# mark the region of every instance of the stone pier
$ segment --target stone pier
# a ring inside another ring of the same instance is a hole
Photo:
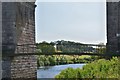
[[[35,55],[29,55],[27,54],[33,53],[35,53],[35,6],[36,8],[35,2],[2,2],[2,78],[5,79],[5,78],[9,80],[11,77],[11,79],[13,78],[17,80],[18,79],[22,80],[26,79],[30,79],[35,80],[37,79],[37,59]],[[25,54],[27,55],[15,55],[17,54]]]
[[[111,0],[111,2],[107,2],[107,53],[110,54],[116,54],[114,53],[119,54],[120,54],[120,0]]]

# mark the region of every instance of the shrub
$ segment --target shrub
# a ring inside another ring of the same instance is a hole
[[[54,78],[90,78],[94,79],[99,78],[118,78],[120,75],[120,69],[119,71],[120,67],[119,59],[117,57],[113,57],[111,60],[107,60],[103,59],[97,60],[91,63],[89,63],[84,66],[83,67],[82,69],[78,68],[76,69],[70,68],[64,69],[66,70],[61,71],[61,73]]]

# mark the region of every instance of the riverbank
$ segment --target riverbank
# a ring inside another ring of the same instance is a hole
[[[69,78],[89,78],[94,79],[101,78],[101,80],[102,80],[102,78],[106,80],[108,77],[108,79],[112,79],[116,80],[120,79],[120,65],[119,61],[120,61],[119,57],[117,58],[118,57],[113,57],[113,58],[109,60],[103,59],[97,60],[91,63],[89,63],[84,66],[83,67],[82,69],[78,68],[79,69],[69,68],[68,68],[62,71],[61,72],[60,74],[55,77],[58,78],[66,78],[66,80],[69,80]]]
[[[52,66],[59,65],[72,64],[79,64],[83,63],[81,64],[86,63],[84,64],[89,63],[97,59],[98,59],[98,57],[88,56],[79,56],[75,55],[77,56],[72,55],[74,56],[68,55],[57,55],[49,56],[42,55],[38,56],[38,62],[37,60],[38,67],[45,66]]]

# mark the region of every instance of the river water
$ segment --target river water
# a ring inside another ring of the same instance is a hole
[[[37,78],[53,78],[63,70],[69,67],[74,68],[81,68],[86,64],[67,64],[65,65],[61,65],[51,66],[41,67],[41,68],[37,70]]]

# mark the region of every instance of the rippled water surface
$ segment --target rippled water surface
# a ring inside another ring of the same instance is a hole
[[[76,68],[82,68],[83,65],[86,65],[84,64],[68,64],[66,65],[61,65],[51,66],[41,67],[41,68],[37,70],[37,78],[53,78],[63,70],[69,67]]]

